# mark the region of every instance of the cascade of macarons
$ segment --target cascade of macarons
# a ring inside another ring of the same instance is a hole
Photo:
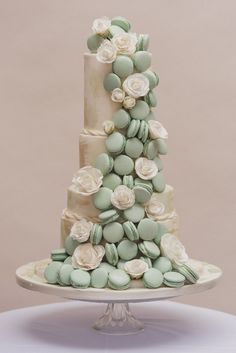
[[[152,55],[148,50],[149,38],[147,34],[137,34],[131,31],[131,26],[128,20],[123,17],[118,16],[111,19],[104,17],[95,19],[92,27],[93,33],[87,40],[88,49],[95,55],[97,60],[104,65],[111,64],[112,71],[105,76],[103,82],[104,89],[110,94],[110,99],[117,104],[117,109],[109,121],[104,121],[102,128],[106,135],[105,152],[98,155],[94,164],[80,168],[74,176],[72,181],[78,193],[86,197],[91,197],[94,205],[99,211],[98,222],[94,223],[88,219],[82,218],[74,223],[62,249],[56,249],[51,252],[51,261],[45,269],[45,277],[48,283],[77,288],[108,288],[116,290],[128,289],[134,280],[141,279],[144,287],[152,289],[162,286],[180,287],[186,284],[196,283],[199,277],[197,270],[189,258],[183,245],[175,235],[168,233],[168,229],[159,221],[165,212],[165,207],[158,196],[165,190],[166,185],[163,173],[163,164],[160,156],[167,154],[167,146],[168,132],[162,124],[154,118],[153,108],[158,104],[154,90],[159,82],[159,77],[151,68]]]

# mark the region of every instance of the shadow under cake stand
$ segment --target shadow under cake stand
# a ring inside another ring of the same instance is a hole
[[[69,299],[91,302],[102,303],[107,303],[106,309],[103,315],[94,323],[93,328],[103,333],[121,335],[125,335],[137,333],[144,329],[143,323],[134,317],[129,308],[129,303],[133,303],[153,301],[168,299],[184,295],[198,293],[212,288],[217,284],[223,272],[217,266],[195,260],[196,264],[201,265],[203,270],[202,274],[196,284],[187,284],[180,288],[161,287],[156,289],[148,289],[143,287],[141,280],[132,281],[131,288],[122,291],[109,289],[110,288],[98,289],[94,288],[80,289],[71,287],[48,284],[43,277],[44,269],[50,261],[50,258],[38,261],[29,263],[20,267],[16,271],[16,280],[19,285],[27,289],[57,296]]]

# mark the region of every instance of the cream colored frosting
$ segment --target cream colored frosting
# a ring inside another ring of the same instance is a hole
[[[120,104],[112,102],[109,92],[106,92],[103,86],[103,81],[106,74],[112,72],[112,64],[108,64],[100,63],[96,58],[96,54],[89,54],[85,53],[84,56],[84,125],[85,129],[100,130],[100,132],[103,128],[103,124],[104,120],[111,120],[113,114],[115,110],[117,110]]]

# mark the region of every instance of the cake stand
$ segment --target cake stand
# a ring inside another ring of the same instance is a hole
[[[130,310],[129,303],[133,303],[162,300],[177,297],[183,295],[198,293],[214,287],[219,280],[222,274],[221,269],[213,265],[195,260],[193,260],[197,266],[201,266],[202,274],[196,284],[189,284],[179,288],[162,287],[155,289],[148,289],[143,287],[141,280],[133,280],[130,288],[122,291],[109,289],[110,288],[100,289],[91,288],[83,289],[79,289],[71,287],[48,284],[45,280],[43,276],[44,269],[50,261],[50,258],[38,261],[29,263],[18,268],[16,272],[16,280],[19,285],[27,289],[70,299],[91,302],[107,303],[106,309],[103,315],[94,323],[93,328],[102,333],[120,335],[125,335],[137,333],[144,329],[143,323],[134,317]]]

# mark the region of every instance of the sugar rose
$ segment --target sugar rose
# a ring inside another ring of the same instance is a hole
[[[122,103],[125,97],[125,93],[122,89],[118,88],[116,88],[112,91],[111,96],[112,101],[120,103]]]
[[[130,109],[134,107],[136,103],[136,102],[135,98],[134,98],[130,96],[126,96],[123,101],[123,105],[125,109]]]
[[[100,264],[104,255],[105,255],[105,250],[103,246],[101,245],[93,245],[90,243],[83,243],[85,244],[80,244],[75,250],[72,256],[72,266],[75,268],[79,268],[88,271],[97,268]]]
[[[153,179],[156,175],[158,171],[158,169],[154,161],[148,159],[144,157],[139,157],[135,162],[135,170],[137,174],[141,179],[145,180],[149,180]]]
[[[136,50],[137,39],[137,35],[134,33],[121,33],[114,36],[111,41],[116,46],[118,54],[126,55],[130,55],[134,53]]]
[[[82,219],[74,223],[72,227],[69,235],[75,240],[76,240],[80,243],[84,242],[88,240],[93,223],[84,219]]]
[[[145,96],[148,93],[149,89],[149,81],[147,78],[147,77],[140,73],[136,73],[129,76],[124,80],[123,84],[123,88],[126,93],[130,96],[134,98],[137,98]]]
[[[117,53],[117,49],[116,48],[112,42],[108,40],[104,40],[100,46],[97,51],[96,57],[99,62],[104,63],[111,63],[115,61]]]
[[[162,256],[166,256],[167,257],[174,263],[178,265],[180,265],[187,262],[188,260],[188,256],[185,250],[185,247],[175,235],[167,233],[162,236],[160,246]]]
[[[136,279],[141,278],[144,273],[149,269],[148,264],[144,261],[140,259],[134,259],[130,261],[127,261],[124,266],[124,270],[129,274],[132,279]]]
[[[154,220],[161,220],[165,212],[165,205],[159,201],[159,197],[157,193],[153,193],[148,203],[146,204],[145,209],[147,217]]]
[[[91,166],[86,166],[84,167],[79,169],[77,173],[74,176],[72,180],[77,192],[82,195],[88,196],[93,194],[97,192],[102,184],[103,175],[102,174],[100,170]]]
[[[109,120],[105,120],[107,121],[104,121],[103,126],[104,132],[108,135],[109,135],[115,130],[115,126],[113,121]]]
[[[122,210],[129,208],[133,206],[135,202],[135,195],[133,191],[131,189],[124,185],[119,185],[121,186],[117,186],[112,194],[111,198],[111,202],[113,205],[114,206],[119,209]]]
[[[166,129],[165,129],[161,123],[155,120],[150,120],[148,121],[149,129],[149,134],[152,139],[162,138],[163,139],[167,139],[168,137],[168,133]]]
[[[108,33],[109,27],[111,26],[111,22],[109,18],[104,16],[104,17],[99,18],[94,20],[93,23],[92,28],[93,32],[99,35],[101,35],[103,36]]]

